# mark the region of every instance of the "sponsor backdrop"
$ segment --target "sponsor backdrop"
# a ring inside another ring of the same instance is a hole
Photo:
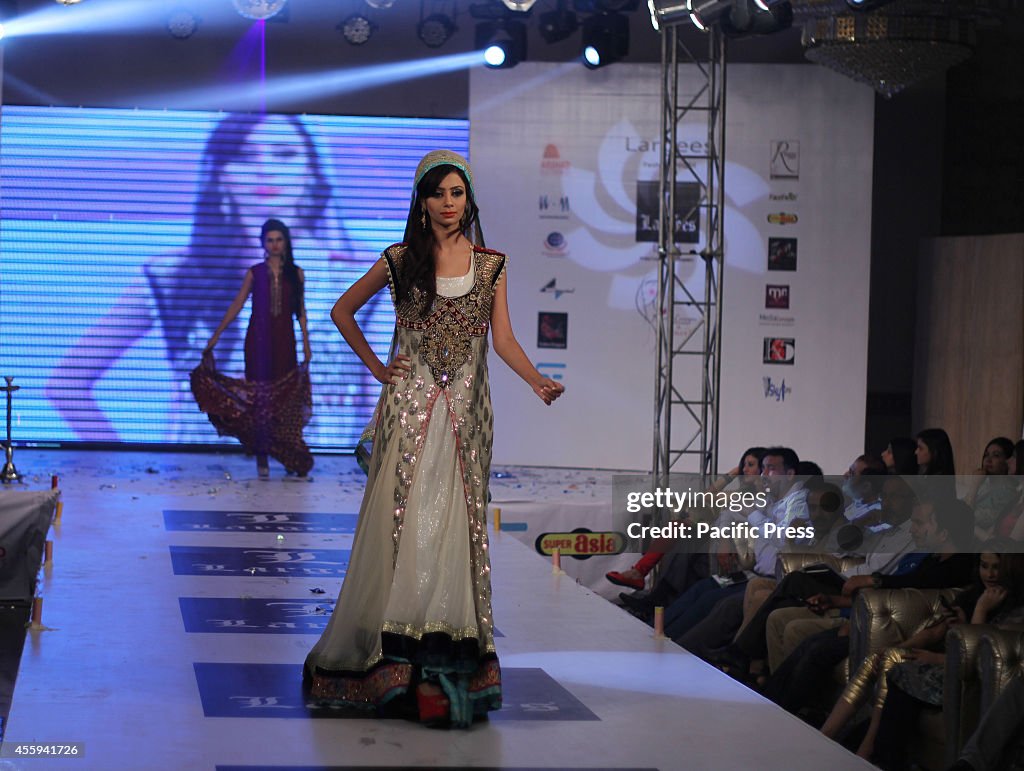
[[[526,351],[542,371],[567,385],[565,400],[548,409],[500,362],[491,367],[496,417],[496,462],[647,470],[650,466],[653,412],[656,192],[660,114],[660,68],[655,65],[621,65],[594,72],[572,65],[524,63],[511,70],[474,70],[471,74],[470,147],[488,245],[509,253],[509,291],[513,322]],[[720,466],[731,467],[745,446],[786,443],[830,472],[842,469],[863,449],[866,374],[873,100],[872,91],[816,66],[730,66],[727,111],[726,254]],[[688,206],[694,197],[693,180],[679,177],[678,241],[699,251],[705,240]],[[689,154],[703,153],[706,128],[696,114],[682,126]],[[681,276],[704,275],[691,257],[679,263]],[[694,328],[684,311],[677,311],[676,335]],[[676,436],[682,439],[690,427],[676,416]],[[680,83],[700,83],[696,74]],[[691,284],[703,294],[702,279]]]

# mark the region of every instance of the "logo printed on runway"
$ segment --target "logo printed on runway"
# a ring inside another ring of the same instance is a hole
[[[354,534],[358,516],[354,514],[290,512],[268,512],[189,510],[164,510],[165,528],[170,531],[200,531],[306,533],[329,533]]]
[[[254,664],[197,662],[193,665],[205,717],[336,718],[366,717],[364,713],[337,710],[309,704],[302,690],[302,664]],[[491,721],[598,721],[599,717],[541,668],[502,667],[502,709],[488,714]]]
[[[343,577],[346,573],[350,550],[284,549],[264,549],[236,547],[183,546],[171,545],[170,550],[174,575],[196,575],[323,578],[328,577]]]

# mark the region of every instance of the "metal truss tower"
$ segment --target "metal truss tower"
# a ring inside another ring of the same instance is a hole
[[[724,219],[725,109],[726,78],[725,39],[719,25],[709,25],[707,61],[698,60],[684,44],[676,24],[662,29],[662,96],[657,305],[656,329],[655,428],[652,471],[656,482],[670,472],[699,473],[703,484],[717,474],[719,430]],[[698,242],[685,242],[696,222]],[[684,192],[696,191],[696,199]]]

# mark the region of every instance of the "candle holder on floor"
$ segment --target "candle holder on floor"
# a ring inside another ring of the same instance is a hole
[[[0,389],[6,392],[7,396],[6,415],[7,419],[6,423],[7,433],[5,448],[5,462],[0,474],[0,482],[5,484],[20,481],[21,475],[17,472],[13,460],[12,425],[12,392],[19,390],[20,386],[13,386],[13,377],[5,376],[7,385]]]

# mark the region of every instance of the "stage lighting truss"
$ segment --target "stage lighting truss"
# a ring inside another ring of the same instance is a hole
[[[341,21],[337,26],[346,41],[353,46],[357,46],[365,44],[373,35],[376,30],[376,27],[371,20],[364,15],[359,13],[353,13]]]
[[[618,61],[629,54],[629,24],[627,16],[617,13],[604,13],[586,18],[583,23],[582,34],[582,60],[587,69],[596,69]]]
[[[288,0],[232,0],[235,8],[238,13],[245,18],[253,20],[267,20],[278,15],[284,10],[287,5]]]
[[[180,8],[172,11],[167,18],[166,26],[169,34],[176,39],[182,40],[187,39],[193,35],[198,28],[199,24],[199,17],[186,8]]]
[[[522,22],[508,19],[478,22],[475,29],[475,49],[483,52],[486,66],[493,69],[514,67],[526,58],[526,27]]]

